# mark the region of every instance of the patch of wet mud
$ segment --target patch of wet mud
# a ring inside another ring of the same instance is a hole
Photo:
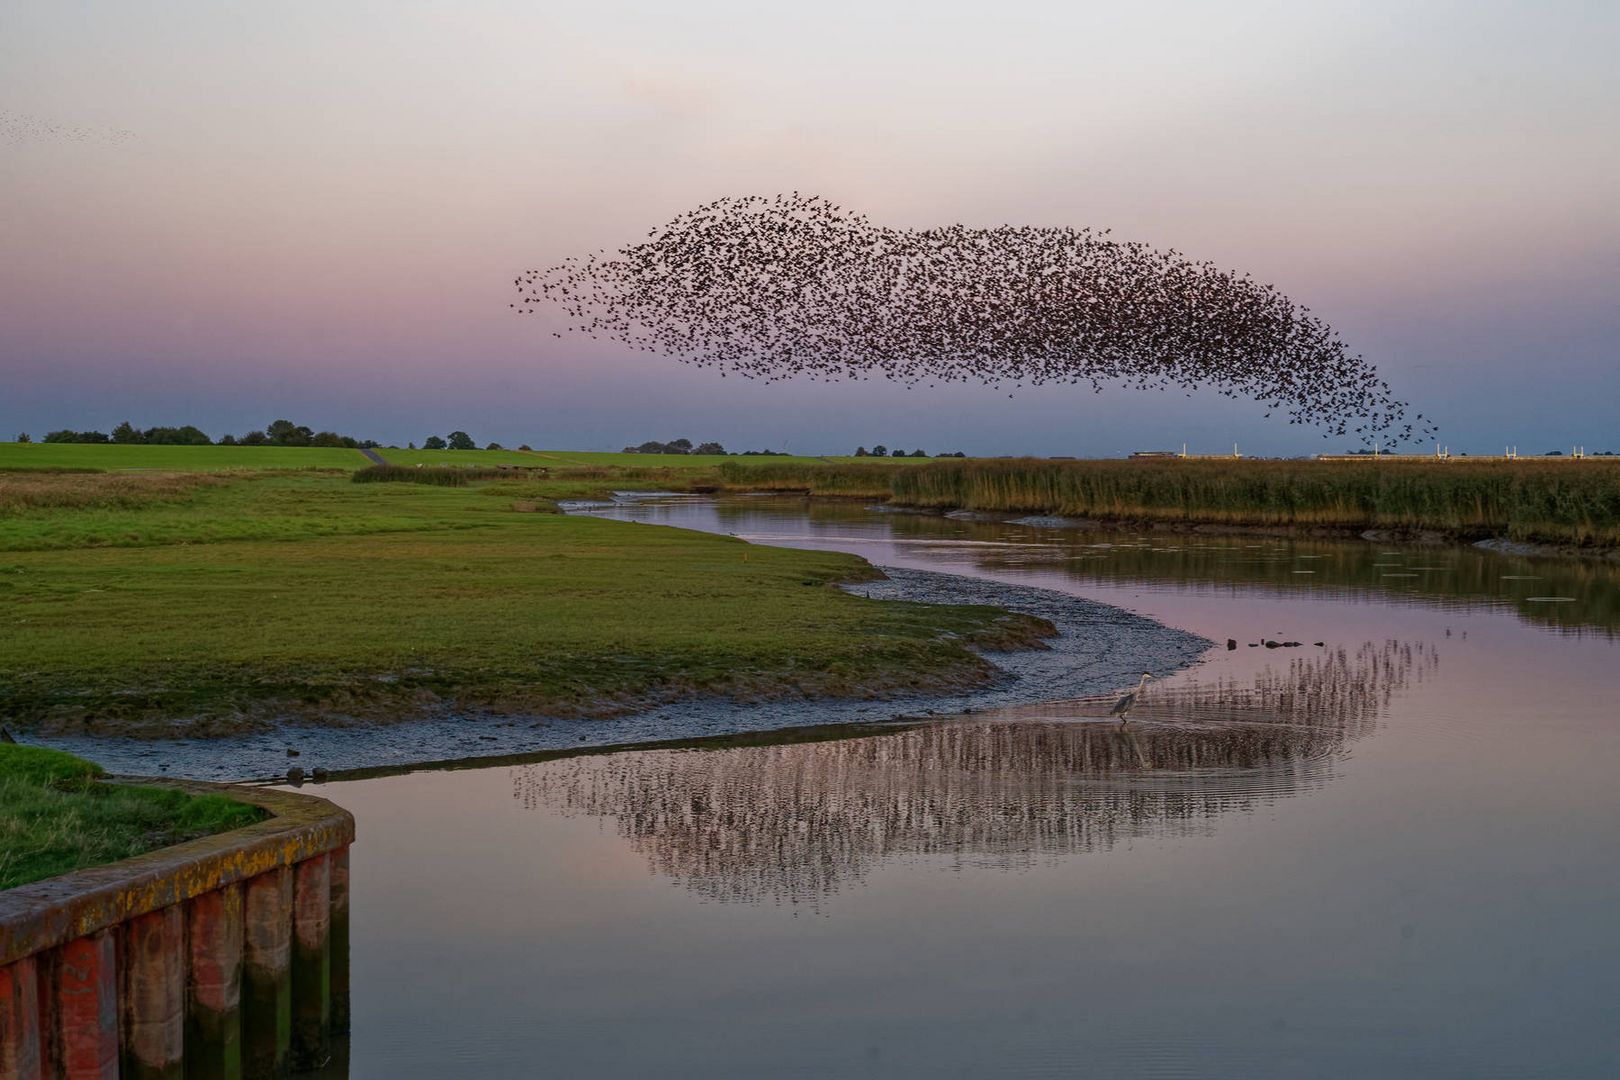
[[[680,739],[808,726],[948,715],[1100,693],[1134,683],[1143,670],[1162,675],[1192,664],[1212,643],[1200,637],[1102,603],[1058,592],[927,571],[884,567],[888,579],[847,585],[848,591],[869,597],[931,603],[992,605],[1046,619],[1059,629],[1049,648],[985,654],[1004,673],[994,684],[965,694],[903,696],[881,700],[794,700],[744,703],[720,698],[695,698],[625,716],[603,719],[514,718],[458,714],[386,725],[331,728],[289,725],[267,733],[202,740],[153,741],[79,736],[37,737],[28,741],[80,754],[116,773],[177,776],[216,780],[246,780],[282,777],[294,765],[305,774],[485,756],[501,756],[547,750]]]

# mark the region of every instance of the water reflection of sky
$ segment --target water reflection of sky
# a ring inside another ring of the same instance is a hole
[[[1068,590],[1138,610],[1221,642],[1200,665],[1153,686],[1126,731],[1102,719],[1107,699],[1081,699],[850,738],[652,751],[330,784],[325,791],[355,813],[355,1075],[862,1076],[930,1075],[1611,1076],[1620,1068],[1620,935],[1613,920],[1620,890],[1616,648],[1609,633],[1556,635],[1511,602],[1368,577],[1389,547],[1199,540],[1197,553],[1129,549],[1104,573],[1079,539],[971,522],[904,524],[846,507],[805,518],[709,518],[709,528],[811,537],[883,561]],[[1497,582],[1542,563],[1505,562],[1466,573]],[[872,545],[892,529],[930,544]],[[1422,549],[1401,558],[1445,565]]]
[[[636,501],[594,511],[605,515],[727,531],[763,542],[848,548],[883,563],[889,551],[969,563],[986,570],[1021,569],[1058,570],[1075,580],[1235,592],[1259,587],[1402,605],[1416,601],[1459,610],[1482,607],[1512,609],[1527,621],[1566,633],[1600,632],[1612,637],[1620,627],[1620,567],[1603,560],[1514,556],[1457,545],[1395,547],[1364,541],[1155,533],[1140,536],[896,512],[875,512],[857,503],[749,498],[711,502],[692,500]]]
[[[1247,684],[1196,681],[1144,695],[1129,724],[1106,717],[1113,698],[1067,701],[859,736],[731,747],[721,741],[699,747],[581,756],[517,767],[513,794],[531,809],[605,817],[661,872],[710,900],[815,904],[862,879],[879,862],[916,856],[946,856],[953,866],[1027,867],[1043,860],[1115,847],[1134,838],[1206,832],[1212,819],[1319,786],[1332,774],[1334,756],[1372,729],[1391,697],[1434,668],[1437,655],[1426,646],[1392,641],[1302,657]]]

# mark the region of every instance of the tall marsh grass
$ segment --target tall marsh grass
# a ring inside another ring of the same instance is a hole
[[[107,473],[49,470],[0,472],[0,517],[33,512],[69,509],[135,509],[182,500],[201,488],[229,482],[203,473]]]
[[[919,471],[925,465],[907,469],[879,463],[822,464],[794,462],[765,462],[753,460],[748,463],[729,461],[719,465],[717,471],[726,487],[754,491],[801,492],[818,495],[884,499],[891,495],[891,478],[901,473]]]
[[[428,466],[414,467],[395,465],[374,465],[354,472],[351,479],[356,483],[414,483],[434,486],[463,487],[474,481],[510,476],[509,472],[492,468],[461,467],[455,466]]]
[[[1155,522],[1436,531],[1465,540],[1498,536],[1530,542],[1601,546],[1620,545],[1620,464],[1603,461],[1293,462],[1247,461],[1054,461],[1012,459],[937,463],[887,474],[894,501],[907,505]]]

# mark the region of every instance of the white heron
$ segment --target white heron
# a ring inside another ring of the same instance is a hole
[[[1109,715],[1119,717],[1122,723],[1128,722],[1128,715],[1135,705],[1145,686],[1146,682],[1155,678],[1149,673],[1144,672],[1140,679],[1137,687],[1123,695],[1111,708]]]

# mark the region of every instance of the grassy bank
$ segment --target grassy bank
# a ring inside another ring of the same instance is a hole
[[[358,449],[258,446],[211,446],[38,443],[0,442],[0,470],[25,469],[137,470],[185,472],[268,469],[357,469],[369,461]]]
[[[264,816],[261,809],[218,795],[192,795],[178,790],[105,783],[99,766],[64,753],[35,747],[0,744],[0,890],[250,824]]]
[[[543,513],[521,495],[540,480],[500,478],[453,488],[406,483],[353,484],[348,474],[233,474],[175,490],[160,484],[146,501],[125,492],[114,506],[36,499],[0,517],[0,714],[25,727],[96,732],[203,735],[244,730],[285,718],[340,722],[403,718],[451,707],[511,714],[601,715],[694,692],[765,698],[786,695],[868,695],[975,685],[992,669],[966,646],[1032,644],[1044,627],[994,610],[867,601],[830,586],[872,573],[856,556],[752,546],[730,537]]]
[[[1431,532],[1468,540],[1500,536],[1533,543],[1605,547],[1620,545],[1620,464],[1599,461],[1299,462],[1243,461],[1051,461],[1025,459],[936,463],[888,475],[894,501],[905,505],[1160,523]]]
[[[127,470],[194,471],[320,469],[352,470],[366,466],[370,460],[355,449],[260,446],[192,446],[0,442],[0,470],[55,470],[122,471]],[[408,467],[431,466],[478,467],[519,466],[557,470],[604,469],[711,471],[727,464],[745,467],[787,464],[800,466],[881,463],[899,467],[919,466],[930,459],[733,455],[658,455],[584,451],[466,450],[416,450],[383,447],[375,452],[390,464]]]

